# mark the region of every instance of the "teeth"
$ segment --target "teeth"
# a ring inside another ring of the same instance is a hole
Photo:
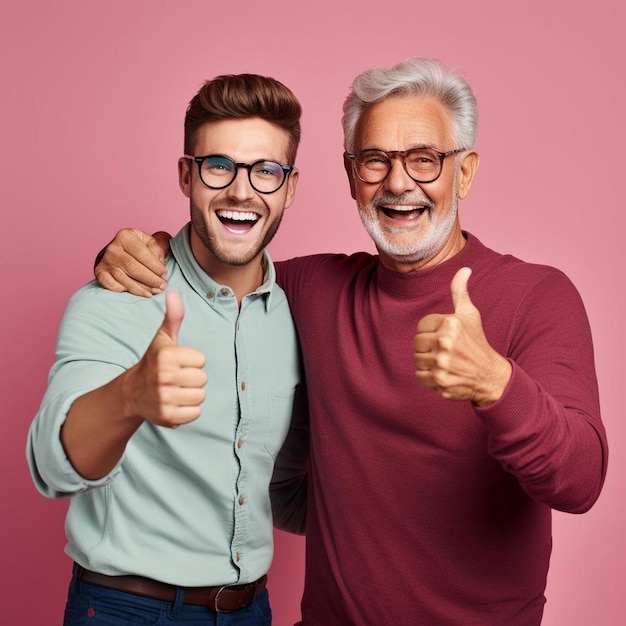
[[[426,208],[424,205],[408,206],[405,204],[389,204],[384,207],[390,211],[397,211],[400,213],[409,213],[412,211],[422,211]]]
[[[255,222],[259,219],[258,215],[252,212],[247,212],[224,210],[218,210],[217,213],[218,217],[225,219],[236,221],[255,221]]]

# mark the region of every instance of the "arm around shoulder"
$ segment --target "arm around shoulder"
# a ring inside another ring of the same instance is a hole
[[[99,283],[105,288],[117,292],[127,291],[135,295],[147,297],[160,292],[166,287],[166,271],[164,260],[169,251],[169,241],[172,236],[161,230],[152,236],[138,229],[121,229],[114,238],[97,256],[94,268],[94,274]]]

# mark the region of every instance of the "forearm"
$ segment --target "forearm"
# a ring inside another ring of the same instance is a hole
[[[536,280],[527,280],[528,288],[520,287],[526,282],[522,274],[514,281],[522,290],[522,298],[508,311],[506,304],[498,311],[498,300],[487,298],[483,307],[490,319],[487,327],[496,329],[502,320],[507,320],[505,340],[498,347],[499,352],[506,355],[513,367],[510,381],[502,397],[490,406],[474,408],[487,427],[489,453],[510,473],[516,477],[523,488],[531,497],[555,509],[573,513],[581,513],[589,509],[599,496],[606,473],[608,453],[606,434],[600,415],[599,396],[590,327],[580,295],[567,276],[555,270],[541,268]]]
[[[477,411],[489,429],[489,452],[509,472],[516,476],[524,489],[530,496],[555,509],[572,513],[581,513],[590,509],[599,495],[605,477],[608,453],[605,434],[597,408],[589,405],[575,407],[551,394],[529,376],[519,367],[514,365],[511,384],[499,402]]]
[[[80,475],[89,480],[96,480],[108,474],[121,459],[128,441],[143,421],[141,417],[130,413],[124,395],[124,384],[129,372],[125,372],[107,384],[78,398],[72,405],[67,415],[60,434],[62,444],[68,458],[74,468]]]
[[[303,534],[305,530],[307,506],[307,495],[309,464],[310,436],[307,393],[305,384],[300,384],[296,390],[292,420],[286,439],[276,460],[270,490],[270,494],[275,527],[298,534]]]
[[[283,481],[272,481],[270,489],[274,526],[279,529],[296,534],[304,534],[306,526],[307,502],[307,481],[309,477],[305,474]]]

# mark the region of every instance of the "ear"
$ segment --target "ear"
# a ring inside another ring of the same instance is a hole
[[[457,190],[458,198],[461,199],[465,198],[469,192],[475,175],[479,165],[479,155],[475,150],[471,150],[463,155],[459,168],[459,175],[457,183]]]
[[[178,171],[179,185],[184,195],[189,198],[191,194],[191,178],[192,174],[191,169],[192,161],[184,157],[180,157],[178,161]]]
[[[356,201],[356,191],[354,177],[354,172],[353,163],[351,159],[347,157],[346,153],[344,151],[344,166],[346,173],[348,177],[350,187],[351,195]]]
[[[284,208],[286,209],[290,207],[293,202],[295,198],[296,190],[297,183],[299,178],[299,170],[295,167],[290,173],[285,183],[286,189],[285,204]]]

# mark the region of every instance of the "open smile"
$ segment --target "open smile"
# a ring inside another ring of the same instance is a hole
[[[386,216],[392,219],[402,221],[408,221],[417,220],[429,207],[425,205],[419,206],[403,206],[393,205],[391,206],[378,206],[378,209],[382,211]]]
[[[260,218],[260,215],[251,211],[236,211],[223,209],[215,212],[220,221],[229,232],[236,234],[244,234],[250,231],[255,225]]]

